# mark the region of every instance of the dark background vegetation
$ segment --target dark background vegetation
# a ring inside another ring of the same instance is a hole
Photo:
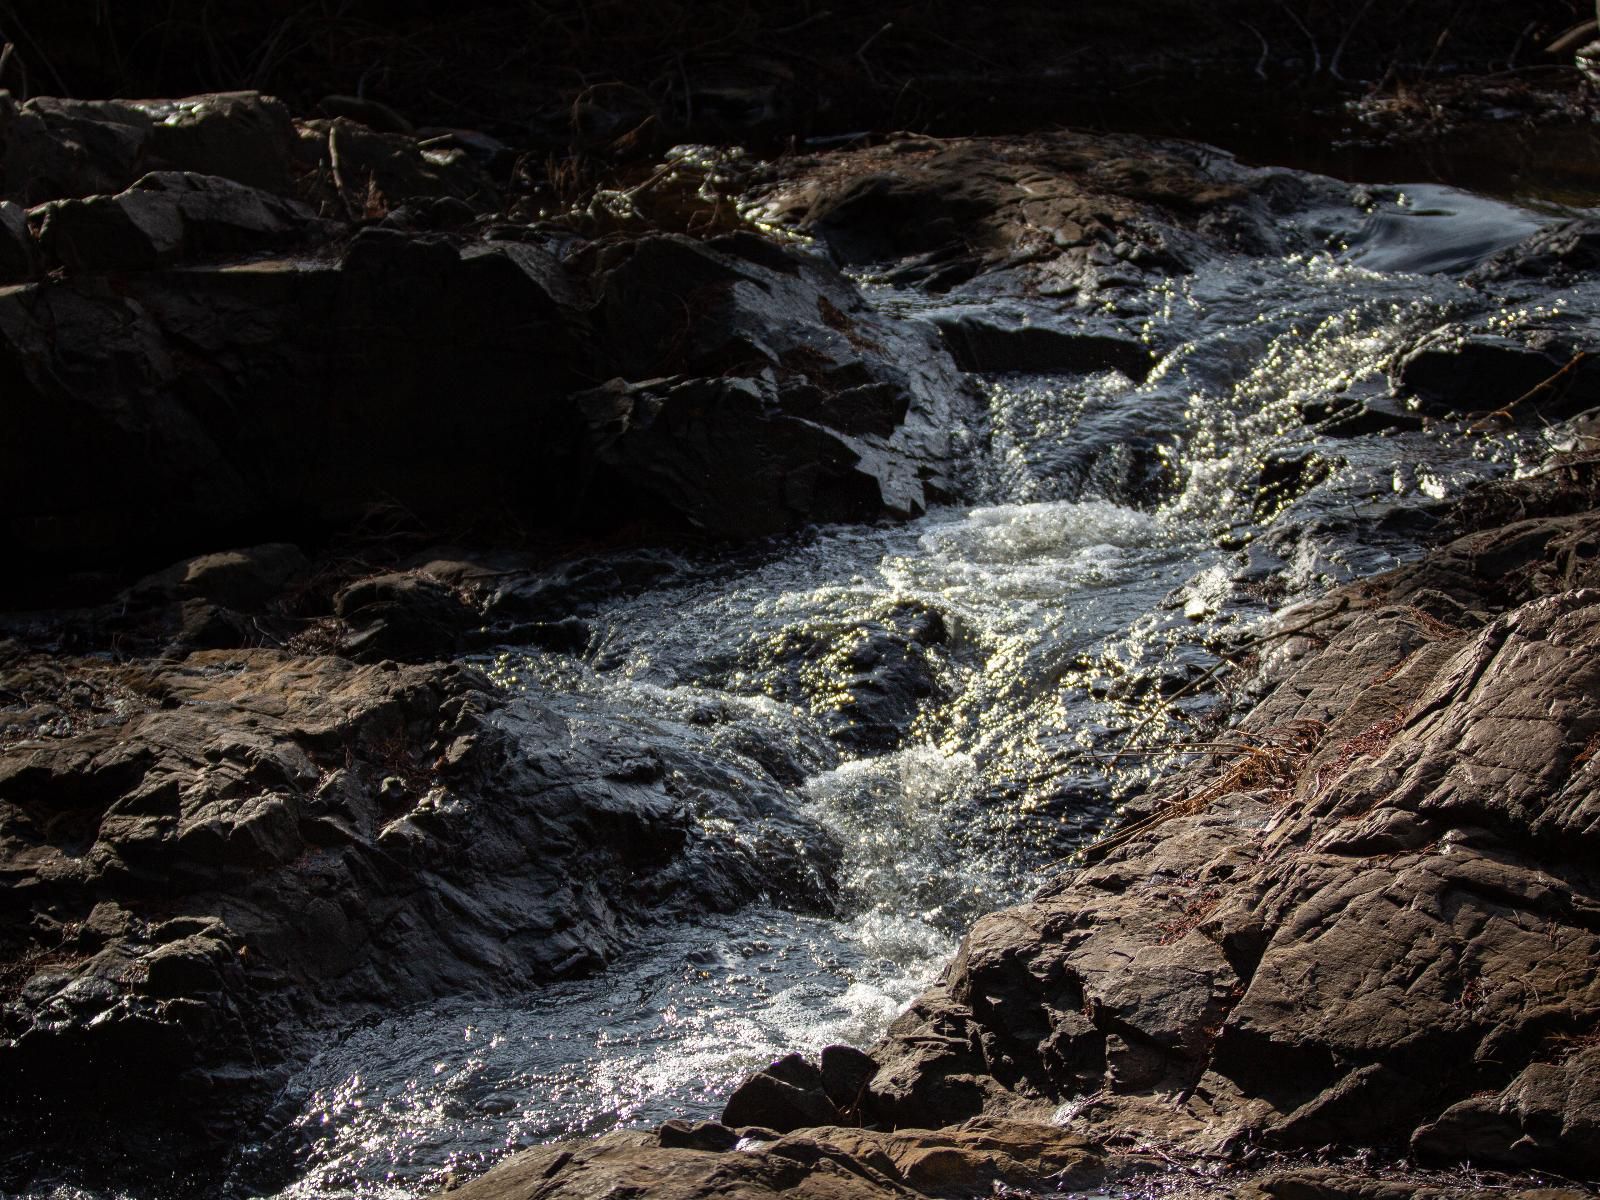
[[[358,95],[390,105],[417,123],[476,128],[525,144],[590,143],[645,153],[682,139],[821,137],[866,129],[911,129],[950,134],[1038,127],[1041,120],[1120,127],[1205,125],[1207,113],[1242,96],[1305,96],[1402,85],[1407,79],[1459,72],[1536,72],[1553,67],[1540,50],[1554,35],[1594,12],[1589,0],[1073,0],[1031,4],[940,0],[879,4],[832,0],[763,4],[742,0],[499,0],[469,5],[420,0],[312,0],[300,4],[251,0],[0,0],[0,34],[14,46],[0,78],[15,94],[150,97],[249,87],[277,94],[300,112],[311,112],[328,93]]]

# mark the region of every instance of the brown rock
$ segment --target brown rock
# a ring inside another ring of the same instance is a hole
[[[876,1061],[860,1050],[846,1045],[829,1045],[822,1050],[819,1062],[821,1085],[829,1100],[844,1114],[859,1112],[869,1085],[879,1068]]]
[[[1600,950],[1591,922],[1600,905],[1582,861],[1600,825],[1600,784],[1589,749],[1600,733],[1591,698],[1600,687],[1600,591],[1562,590],[1574,568],[1551,571],[1549,555],[1595,525],[1590,515],[1473,535],[1417,564],[1332,597],[1285,620],[1324,614],[1319,639],[1295,639],[1275,650],[1274,686],[1240,727],[1241,752],[1179,773],[1148,804],[1152,815],[1029,904],[979,921],[943,983],[911,1008],[877,1049],[872,1101],[897,1121],[938,1123],[1022,1104],[1058,1104],[1072,1127],[1099,1134],[1128,1129],[1208,1153],[1244,1138],[1291,1146],[1382,1145],[1411,1136],[1418,1151],[1569,1172],[1591,1171],[1593,1056],[1582,1050],[1600,1004],[1589,963]],[[1499,593],[1511,608],[1484,626],[1467,617],[1461,603]],[[1422,603],[1462,621],[1453,625],[1415,606]]]
[[[833,1124],[838,1118],[837,1111],[823,1090],[823,1081],[818,1069],[796,1054],[776,1062],[765,1070],[749,1077],[730,1097],[720,1118],[723,1125],[735,1128],[758,1126],[784,1133],[801,1127]]]
[[[537,1195],[543,1200],[625,1194],[647,1195],[662,1200],[695,1200],[717,1196],[755,1197],[794,1194],[844,1200],[884,1200],[891,1197],[961,1197],[994,1194],[1006,1187],[1050,1191],[1081,1189],[1102,1177],[1104,1163],[1097,1146],[1053,1126],[988,1119],[938,1131],[906,1129],[891,1133],[828,1127],[804,1129],[770,1142],[744,1143],[731,1152],[665,1148],[646,1135],[619,1132],[588,1142],[561,1143],[521,1154],[448,1195],[455,1200],[509,1200]]]
[[[1341,204],[1335,188],[1288,172],[1253,170],[1195,146],[1065,132],[1009,138],[908,139],[866,149],[785,160],[782,179],[766,195],[766,211],[772,219],[801,223],[821,237],[844,262],[885,267],[885,280],[942,292],[996,270],[1017,270],[1028,288],[1055,296],[1129,285],[1149,276],[1184,272],[1193,258],[1219,249],[1250,254],[1283,253],[1293,236],[1274,215],[1305,201],[1309,189],[1324,185],[1328,201]],[[1093,347],[1026,345],[1020,340],[995,347],[996,362],[1023,352],[1086,357]]]
[[[709,1121],[691,1122],[674,1119],[663,1123],[657,1130],[657,1136],[661,1147],[669,1149],[690,1149],[722,1152],[734,1149],[739,1140],[739,1134],[721,1123]]]

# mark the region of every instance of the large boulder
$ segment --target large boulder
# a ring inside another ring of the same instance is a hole
[[[130,102],[132,107],[152,120],[148,168],[176,170],[220,177],[278,194],[293,188],[296,173],[293,157],[297,142],[295,125],[286,106],[276,98],[256,92],[243,91],[205,94],[177,99]]]
[[[19,104],[8,92],[0,94],[0,194],[27,207],[58,198],[78,198],[121,191],[149,169],[149,149],[154,123],[148,114],[123,101],[85,101],[40,97]]]
[[[326,530],[351,524],[376,505],[400,510],[429,527],[693,530],[732,540],[785,532],[816,522],[912,515],[963,487],[958,429],[974,398],[929,326],[886,320],[837,272],[749,236],[710,245],[663,236],[564,262],[548,242],[480,242],[365,228],[339,256],[236,258],[316,234],[323,224],[298,205],[220,179],[155,174],[118,196],[55,203],[38,210],[44,247],[78,272],[0,292],[0,376],[11,390],[1,448],[8,532],[23,552],[44,559],[168,556],[277,529]],[[91,270],[143,266],[108,279]],[[66,459],[41,448],[72,445]]]
[[[564,281],[550,256],[532,245],[460,248],[445,242],[374,231],[359,238],[340,261],[270,260],[130,273],[116,285],[93,276],[0,291],[0,372],[9,390],[3,446],[7,532],[19,549],[45,561],[143,559],[235,540],[229,531],[323,528],[352,522],[373,505],[399,505],[427,521],[545,515],[576,479],[558,399],[579,381],[573,329],[582,319],[556,300]],[[546,471],[528,472],[529,456],[544,456]],[[45,451],[70,444],[70,456]]]
[[[172,170],[217,176],[277,193],[289,192],[294,180],[295,127],[286,108],[276,99],[249,91],[150,101],[111,100],[93,101],[38,97],[18,105],[8,93],[0,93],[0,195],[29,206],[56,199],[75,199],[121,192],[151,170]]]
[[[1282,216],[1318,204],[1356,216],[1346,191],[1332,181],[1288,171],[1247,168],[1208,146],[1124,137],[1061,132],[1008,138],[909,138],[868,148],[784,160],[779,179],[761,195],[762,214],[772,221],[796,224],[820,238],[843,263],[872,267],[887,281],[944,293],[1004,272],[1031,292],[1084,298],[1106,289],[1141,286],[1153,278],[1184,272],[1209,253],[1275,254],[1317,248],[1314,232],[1283,222]]]
[[[595,283],[598,362],[620,380],[579,400],[609,485],[679,509],[692,525],[727,537],[771,533],[814,522],[915,514],[962,489],[957,431],[976,399],[927,324],[889,319],[866,304],[855,286],[826,265],[749,234],[734,234],[705,243],[674,235],[650,237],[601,253]]]

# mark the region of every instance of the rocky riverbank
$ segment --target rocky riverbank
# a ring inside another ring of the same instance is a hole
[[[1014,371],[1150,380],[1172,350],[1147,319],[1172,283],[1215,263],[1319,255],[1363,233],[1392,269],[1473,270],[1455,324],[1418,330],[1384,386],[1307,397],[1297,416],[1349,438],[1412,432],[1443,418],[1506,429],[1560,422],[1594,405],[1595,327],[1584,312],[1529,335],[1499,312],[1592,271],[1593,225],[1499,228],[1416,265],[1396,198],[1291,171],[1251,168],[1195,143],[1074,134],[982,139],[903,138],[766,165],[697,148],[555,220],[504,202],[478,136],[397,128],[375,108],[298,120],[269,96],[241,93],[156,102],[0,102],[0,377],[7,381],[0,486],[17,581],[0,628],[0,1037],[7,1188],[73,1155],[98,1181],[198,1189],[245,1132],[282,1123],[277,1091],[319,1035],[441,996],[498,995],[600,967],[662,920],[762,901],[821,912],[835,903],[840,847],[793,799],[814,762],[738,739],[690,743],[666,715],[647,727],[563,708],[537,686],[512,693],[485,676],[482,655],[506,645],[583,653],[598,600],[645,590],[679,563],[662,546],[730,546],[829,522],[897,521],[976,492],[975,443],[1004,438],[977,376]],[[1590,832],[1591,444],[1577,425],[1573,452],[1531,482],[1351,520],[1460,534],[1432,557],[1284,616],[1250,668],[1255,706],[1142,803],[1142,818],[1031,904],[981,921],[945,977],[872,1050],[782,1061],[741,1088],[724,1120],[540,1150],[470,1185],[478,1195],[588,1195],[614,1185],[696,1196],[725,1186],[852,1195],[1077,1188],[1169,1160],[1210,1163],[1337,1144],[1583,1176],[1595,1174]],[[900,745],[939,683],[935,659],[955,636],[936,610],[904,602],[859,625],[818,684],[817,651],[793,645],[795,695],[826,694],[828,744],[864,754]],[[1172,435],[1149,417],[1203,379],[1204,355],[1146,409],[1102,412],[1050,465],[1081,492],[1153,508],[1178,487]],[[1264,521],[1334,469],[1311,451],[1253,462],[1240,481]],[[886,285],[941,305],[930,319],[868,300]],[[710,700],[679,724],[720,729],[726,715]]]
[[[450,1195],[475,1198],[588,1196],[619,1187],[654,1196],[769,1195],[924,1196],[1053,1194],[1106,1188],[1273,1197],[1583,1195],[1600,1172],[1600,997],[1595,990],[1597,887],[1590,858],[1600,796],[1595,756],[1600,720],[1592,701],[1600,664],[1600,592],[1593,440],[1532,479],[1475,495],[1458,518],[1476,527],[1415,563],[1286,612],[1250,647],[1248,712],[1142,800],[1125,824],[1028,903],[981,919],[936,987],[917,1000],[868,1054],[833,1047],[816,1064],[793,1055],[748,1080],[732,1097],[720,1123],[677,1124],[533,1150]],[[1519,1178],[1438,1176],[1375,1161],[1533,1172]],[[1292,1168],[1293,1154],[1377,1154],[1346,1167]]]

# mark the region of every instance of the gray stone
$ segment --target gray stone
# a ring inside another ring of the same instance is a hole
[[[37,97],[18,106],[8,93],[0,93],[0,193],[27,208],[47,201],[120,192],[150,167],[149,157],[154,121],[136,106],[123,101],[92,101]]]
[[[47,261],[79,273],[149,268],[190,260],[237,256],[285,248],[308,240],[322,228],[316,216],[303,205],[221,177],[172,172],[152,172],[118,195],[48,202],[29,214],[37,227],[40,247]]]

